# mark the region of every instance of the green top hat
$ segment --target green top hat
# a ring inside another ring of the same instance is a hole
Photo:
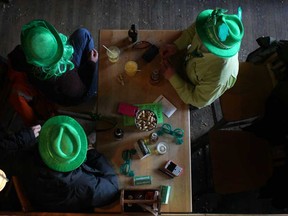
[[[42,73],[38,75],[45,79],[49,78],[53,76],[59,76],[66,72],[67,68],[67,64],[72,70],[74,68],[74,64],[70,60],[74,51],[73,47],[67,44],[67,37],[56,30],[51,24],[44,20],[34,20],[24,25],[23,26],[21,32],[21,45],[25,54],[28,63],[32,64],[38,67],[42,68]]]
[[[209,51],[217,56],[226,58],[234,56],[239,50],[244,33],[244,28],[241,20],[242,12],[240,6],[238,9],[238,14],[229,15],[224,13],[228,11],[223,9],[207,10],[203,11],[197,16],[196,23],[196,30],[202,42]]]
[[[57,171],[64,172],[68,172],[73,170],[79,167],[83,163],[86,158],[87,148],[87,139],[86,134],[83,128],[77,121],[72,118],[68,116],[60,116],[62,115],[53,117],[46,121],[41,130],[39,138],[39,151],[42,159],[47,166],[52,169]]]

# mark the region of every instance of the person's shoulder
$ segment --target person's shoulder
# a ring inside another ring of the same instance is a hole
[[[25,54],[21,46],[22,45],[18,45],[7,55],[14,70],[21,71],[30,71],[33,66],[33,65],[27,63]]]
[[[12,58],[16,55],[23,55],[25,57],[23,50],[21,46],[22,45],[18,45],[16,46],[15,46],[13,50],[9,53],[8,54],[8,58]]]
[[[234,67],[239,65],[239,61],[238,54],[237,52],[234,56],[227,58],[223,58],[223,64],[227,66],[231,66]]]
[[[213,54],[211,54],[210,59],[211,57],[211,61],[212,59],[214,63],[217,64],[223,65],[223,67],[231,65],[239,64],[238,53],[234,55],[234,56],[226,58],[219,57]]]

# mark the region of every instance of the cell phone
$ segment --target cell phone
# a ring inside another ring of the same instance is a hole
[[[159,48],[155,45],[151,45],[148,49],[147,52],[146,50],[142,56],[143,59],[147,62],[151,62],[159,52]]]
[[[182,173],[183,169],[183,168],[179,166],[171,160],[170,160],[165,164],[164,169],[170,173],[175,176],[179,176]]]

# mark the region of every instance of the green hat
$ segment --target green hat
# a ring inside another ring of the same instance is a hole
[[[86,158],[87,148],[87,139],[86,134],[84,130],[80,124],[74,119],[68,116],[60,116],[62,115],[53,117],[46,121],[41,130],[39,138],[39,151],[42,159],[47,166],[52,169],[57,171],[64,172],[68,172],[73,170],[79,167],[83,163]]]
[[[244,33],[244,28],[241,19],[242,15],[242,11],[240,7],[238,9],[238,14],[231,14],[233,15],[224,14],[228,11],[224,9],[206,10],[202,11],[197,17],[196,22],[196,30],[202,42],[209,51],[214,54],[220,57],[230,57],[235,55],[239,51],[241,43]]]
[[[44,78],[49,78],[53,76],[57,76],[61,75],[66,72],[68,64],[72,70],[74,68],[74,64],[70,60],[74,51],[73,47],[67,44],[67,37],[56,30],[51,24],[44,20],[34,20],[22,26],[21,35],[21,45],[25,54],[27,62],[41,68],[43,73],[41,76]]]

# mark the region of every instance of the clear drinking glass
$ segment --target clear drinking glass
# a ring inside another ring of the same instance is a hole
[[[114,63],[118,61],[119,60],[120,50],[118,47],[114,46],[110,46],[108,49],[110,50],[106,50],[106,53],[110,62]]]

